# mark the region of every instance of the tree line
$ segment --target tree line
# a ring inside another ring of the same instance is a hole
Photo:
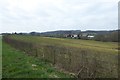
[[[94,38],[94,40],[98,41],[111,42],[119,42],[120,40],[120,38],[118,37],[120,34],[119,30],[109,33],[105,34],[97,34]]]

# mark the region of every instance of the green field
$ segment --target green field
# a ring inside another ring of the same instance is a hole
[[[2,78],[68,78],[73,77],[68,74],[64,73],[59,70],[59,71],[52,66],[53,65],[48,62],[43,61],[45,60],[41,60],[31,56],[29,56],[23,52],[15,49],[16,48],[13,48],[9,45],[3,42],[3,51],[2,55],[3,54],[2,58],[3,62],[2,68],[3,72],[2,70],[3,74],[2,72]]]
[[[50,62],[60,69],[65,69],[63,70],[68,71],[74,73],[78,76],[83,77],[88,77],[107,78],[117,78],[118,76],[117,70],[118,68],[118,43],[116,42],[102,42],[90,40],[69,39],[65,38],[53,38],[49,37],[31,36],[27,36],[13,35],[11,36],[7,36],[7,37],[3,39],[12,46],[28,54],[44,60],[46,60]],[[79,76],[78,74],[79,72]]]
[[[46,37],[32,36],[18,36],[20,37],[16,36],[9,36],[12,38],[17,40],[21,40],[26,42],[30,42],[39,44],[48,45],[53,45],[57,46],[55,45],[59,46],[57,45],[62,46],[72,47],[81,48],[94,49],[100,51],[107,51],[111,53],[117,53],[118,51],[118,43],[116,42],[104,42],[89,40],[79,40],[75,39],[77,40],[73,39],[57,38]]]

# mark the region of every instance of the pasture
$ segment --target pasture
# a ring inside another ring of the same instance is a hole
[[[42,37],[38,36],[25,36],[17,35],[13,35],[11,36],[6,36],[2,39],[5,41],[15,48],[25,52],[26,53],[40,59],[46,60],[50,62],[59,69],[63,69],[72,73],[74,73],[78,76],[76,77],[85,78],[117,78],[118,76],[118,43],[114,42],[103,42],[88,40],[71,39],[59,38]]]

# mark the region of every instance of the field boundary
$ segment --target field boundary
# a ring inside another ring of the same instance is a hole
[[[10,37],[4,37],[4,39],[3,40],[8,43],[12,46],[16,48],[17,49],[21,50],[30,55],[37,57],[41,59],[46,60],[52,63],[53,65],[58,66],[61,68],[66,70],[67,71],[72,72],[76,74],[78,78],[95,78],[106,77],[110,78],[110,77],[114,78],[114,77],[116,78],[118,74],[117,73],[117,63],[111,62],[108,63],[108,62],[113,55],[109,55],[109,56],[105,53],[101,53],[98,55],[97,53],[99,52],[95,52],[88,50],[84,50],[79,48],[79,49],[67,47],[56,46],[52,45],[43,45],[35,44],[28,42],[26,42],[9,38]],[[108,61],[107,59],[101,60],[105,57],[109,57]]]

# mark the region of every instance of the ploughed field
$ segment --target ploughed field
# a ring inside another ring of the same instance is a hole
[[[44,60],[46,60],[50,62],[59,69],[63,69],[65,71],[71,72],[75,74],[77,77],[84,78],[96,78],[94,77],[101,78],[117,78],[118,76],[118,43],[114,42],[104,42],[89,40],[72,39],[62,38],[53,38],[49,37],[31,36],[13,35],[9,35],[11,36],[4,36],[3,40],[8,43],[12,46],[19,50],[23,51],[28,54]]]

